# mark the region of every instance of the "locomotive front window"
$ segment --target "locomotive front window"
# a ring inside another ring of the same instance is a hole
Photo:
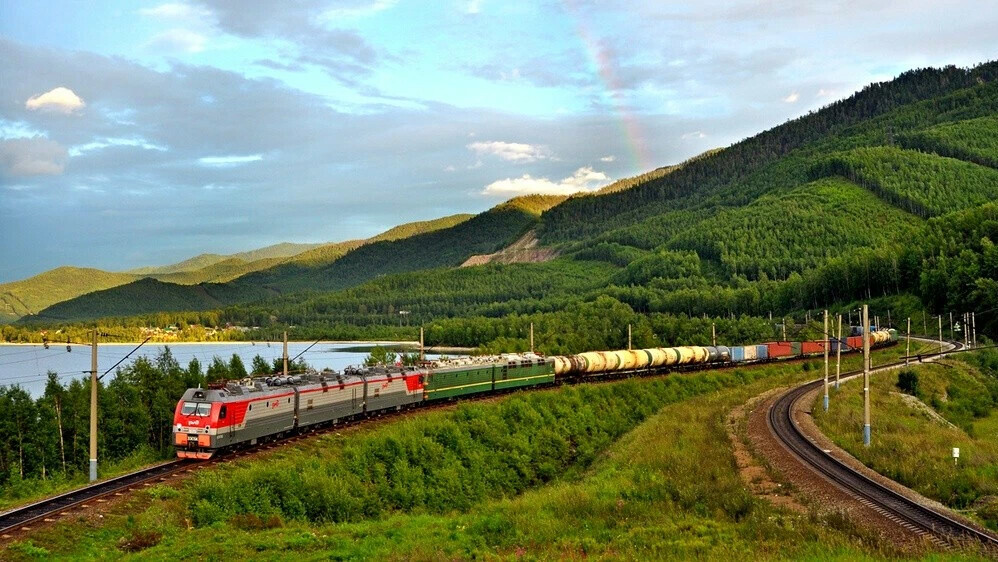
[[[195,412],[197,408],[197,404],[193,402],[184,402],[181,413],[184,415],[191,415]]]
[[[198,403],[197,406],[197,415],[202,417],[206,417],[210,415],[211,405],[210,403]]]

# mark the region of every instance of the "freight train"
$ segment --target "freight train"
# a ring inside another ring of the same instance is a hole
[[[300,375],[255,377],[187,390],[176,406],[173,435],[178,458],[208,459],[221,452],[360,417],[463,396],[551,384],[562,380],[575,380],[607,375],[652,373],[813,356],[824,353],[824,341],[776,342],[744,346],[690,346],[628,350],[588,352],[575,355],[547,357],[531,353],[465,358],[424,362],[418,366],[380,366],[308,373]],[[835,353],[840,345],[844,353],[862,348],[862,335],[830,341],[830,352]],[[897,341],[895,330],[870,330],[870,341],[873,348]]]

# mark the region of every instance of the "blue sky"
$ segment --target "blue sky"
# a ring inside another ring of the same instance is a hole
[[[731,143],[915,67],[977,64],[998,54],[998,10],[992,2],[718,2],[500,2],[485,0],[426,2],[381,0],[277,2],[222,0],[172,2],[4,2],[0,10],[0,282],[23,278],[66,263],[115,270],[174,262],[201,252],[232,253],[284,241],[317,242],[366,237],[402,222],[486,209],[510,197],[530,192],[565,193],[591,189]]]

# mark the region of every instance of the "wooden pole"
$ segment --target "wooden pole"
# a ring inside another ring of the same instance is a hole
[[[534,327],[532,321],[530,324],[530,352],[533,353],[534,351]]]
[[[949,325],[951,340],[954,340],[954,327],[953,322],[952,311],[950,311],[949,314]]]
[[[868,305],[864,304],[862,313],[863,329],[864,377],[864,445],[868,447],[871,443],[871,423],[870,400],[870,362],[869,358],[870,352],[870,327],[869,320]]]
[[[424,329],[421,325],[420,330],[420,361],[425,361],[424,344]]]
[[[98,405],[97,398],[97,354],[98,332],[96,328],[93,333],[91,361],[91,383],[90,424],[90,439],[89,446],[90,450],[89,469],[89,481],[94,482],[97,478],[97,409]]]
[[[830,339],[828,335],[829,324],[828,321],[828,312],[826,308],[824,311],[823,323],[824,322],[823,340],[824,354],[824,410],[827,411],[829,406],[829,345]]]
[[[714,323],[712,323],[712,346],[716,346],[716,327]]]
[[[631,324],[628,324],[628,348],[629,352],[632,348],[632,328]]]

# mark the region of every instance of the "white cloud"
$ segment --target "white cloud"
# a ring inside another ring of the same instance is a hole
[[[136,147],[148,150],[167,151],[167,147],[153,144],[141,138],[111,138],[109,137],[83,144],[70,147],[68,152],[69,156],[74,157],[79,156],[87,152],[102,149],[111,146],[127,146]]]
[[[210,13],[203,8],[198,8],[182,3],[166,3],[150,8],[146,8],[139,10],[139,14],[146,16],[167,19],[194,19],[206,16]]]
[[[0,167],[5,175],[16,176],[58,175],[63,173],[67,159],[67,152],[65,148],[56,142],[42,137],[8,139],[0,141]]]
[[[556,195],[567,195],[582,191],[589,191],[602,184],[607,183],[610,179],[607,175],[590,167],[583,167],[576,170],[573,175],[556,182],[552,181],[547,178],[535,178],[527,174],[517,178],[509,178],[496,181],[486,186],[482,192],[483,195],[499,195],[503,196],[533,194]]]
[[[794,91],[782,100],[786,103],[795,103],[798,101],[799,97],[799,93],[795,91]]]
[[[479,155],[494,155],[503,160],[515,162],[531,162],[543,159],[550,158],[550,152],[547,147],[522,143],[513,143],[498,141],[489,141],[485,142],[473,142],[466,147]]]
[[[836,93],[834,90],[820,88],[816,94],[816,97],[821,98],[835,97]]]
[[[600,159],[601,162],[612,162],[616,160],[616,157],[613,155],[610,155],[602,157]]]
[[[30,98],[25,102],[25,107],[30,110],[34,110],[51,111],[69,114],[85,106],[85,102],[70,89],[65,87],[60,86],[42,94],[37,95]]]
[[[482,0],[469,0],[464,6],[464,12],[467,14],[478,14],[481,10]]]
[[[174,28],[160,33],[154,36],[148,41],[147,46],[152,48],[190,53],[197,53],[203,51],[207,42],[207,38],[203,35],[186,29],[178,28]]]
[[[681,135],[681,140],[696,139],[702,139],[706,137],[706,133],[699,131],[694,131]]]
[[[262,154],[254,154],[256,155],[235,156],[237,155],[203,157],[198,159],[199,163],[206,166],[211,166],[222,167],[233,166],[262,160]]]
[[[396,5],[398,0],[374,0],[374,1],[364,5],[349,7],[342,7],[332,8],[322,13],[317,19],[321,22],[327,22],[336,23],[336,20],[351,18],[367,17],[389,9]]]

